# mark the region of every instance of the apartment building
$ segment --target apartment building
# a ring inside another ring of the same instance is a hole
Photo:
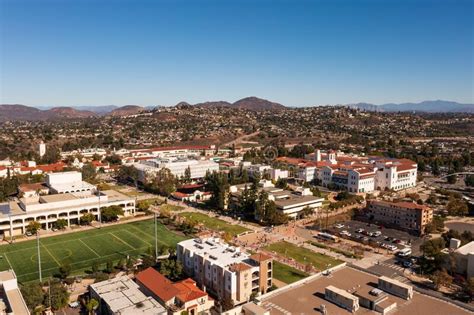
[[[188,314],[193,315],[209,313],[211,308],[214,306],[214,300],[208,296],[208,294],[196,286],[196,282],[190,278],[174,283],[168,279],[152,267],[150,267],[136,275],[136,281],[145,294],[154,298],[167,309],[169,315],[179,315],[185,312]]]
[[[239,247],[230,246],[218,238],[195,238],[178,243],[177,248],[177,255],[178,259],[183,265],[185,272],[204,290],[210,293],[216,298],[221,301],[231,301],[236,305],[248,302],[252,293],[266,293],[272,284],[272,258],[263,254],[256,254],[250,255],[241,251]]]
[[[185,176],[186,169],[190,168],[191,174],[191,178],[194,179],[204,178],[207,172],[219,171],[219,164],[211,160],[184,159],[170,158],[158,158],[154,159],[143,160],[133,165],[138,169],[140,180],[143,180],[158,173],[160,169],[167,168],[176,177],[180,178]]]
[[[411,202],[400,202],[378,201],[368,201],[367,214],[370,220],[381,223],[419,235],[424,234],[425,228],[433,219],[433,210],[429,207]]]
[[[37,221],[42,225],[42,229],[49,230],[58,219],[65,219],[69,226],[73,224],[79,224],[79,220],[82,215],[86,213],[91,213],[95,216],[96,220],[100,220],[100,214],[99,209],[113,205],[120,206],[124,211],[124,216],[135,215],[135,199],[113,190],[98,191],[95,186],[83,181],[82,176],[80,172],[66,172],[62,173],[54,173],[46,175],[46,182],[43,186],[49,190],[49,194],[40,194],[30,193],[15,201],[0,204],[0,237],[6,237],[24,234],[30,221]]]
[[[312,192],[307,188],[299,187],[294,191],[286,190],[281,188],[277,188],[271,181],[261,180],[257,188],[259,192],[263,191],[267,193],[268,199],[274,202],[278,210],[292,218],[299,216],[304,208],[308,207],[316,211],[321,208],[324,198],[317,197],[313,196]],[[231,207],[238,207],[240,198],[245,189],[250,189],[251,184],[241,184],[237,185],[230,186],[230,199]]]

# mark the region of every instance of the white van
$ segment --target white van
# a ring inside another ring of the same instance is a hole
[[[402,249],[396,253],[400,257],[407,257],[411,255],[412,253],[412,251],[410,247],[405,247],[407,248]]]

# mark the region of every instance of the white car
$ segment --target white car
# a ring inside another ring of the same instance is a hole
[[[336,224],[335,227],[339,229],[344,227],[344,225],[339,223],[340,224]]]
[[[351,235],[351,233],[345,230],[341,232],[341,235],[344,235],[350,237]]]

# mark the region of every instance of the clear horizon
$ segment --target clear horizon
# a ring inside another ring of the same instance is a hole
[[[37,107],[126,105],[131,104],[143,106],[174,105],[181,101],[192,103],[222,100],[230,102],[249,96],[255,96],[293,107],[360,103],[382,104],[391,103],[417,103],[428,100],[445,100],[468,104],[474,104],[473,1],[467,0],[405,0],[267,1],[230,1],[204,0],[200,1],[102,0],[79,0],[72,2],[56,0],[2,0],[0,4],[0,104],[20,104]]]

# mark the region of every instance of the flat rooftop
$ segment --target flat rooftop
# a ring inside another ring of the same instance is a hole
[[[470,253],[474,252],[474,241],[469,242],[471,243],[465,244],[465,245],[458,248],[455,252],[464,255],[466,255]]]
[[[107,304],[114,313],[129,314],[137,314],[141,313],[146,314],[166,314],[165,308],[152,298],[147,296],[139,290],[139,286],[132,280],[126,276],[112,279],[89,285]]]
[[[239,247],[235,247],[225,243],[216,238],[210,238],[202,239],[197,238],[193,239],[185,240],[179,243],[181,245],[185,248],[191,251],[200,256],[206,257],[217,265],[224,267],[229,267],[229,266],[237,263],[244,262],[249,259],[250,256],[247,253],[241,252]],[[211,256],[216,258],[212,260]]]
[[[334,272],[329,276],[322,276],[298,286],[283,291],[262,299],[261,306],[269,310],[271,314],[281,315],[296,314],[318,314],[322,304],[326,305],[327,313],[331,315],[350,315],[352,313],[325,299],[325,288],[331,285],[340,289],[351,292],[376,288],[378,281],[378,277],[372,275],[349,267],[344,267]],[[448,314],[457,315],[472,314],[466,310],[442,301],[419,293],[414,291],[413,298],[408,301],[387,293],[389,302],[396,302],[397,306],[389,315],[424,315],[428,314],[433,315],[444,315]],[[380,314],[361,306],[355,314]]]

